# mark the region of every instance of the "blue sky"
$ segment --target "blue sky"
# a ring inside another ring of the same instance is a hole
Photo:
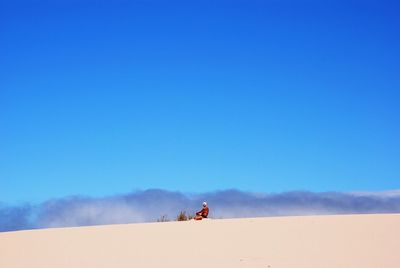
[[[35,202],[74,194],[96,196],[128,192],[137,189],[157,188],[190,192],[199,192],[233,188],[247,191],[276,192],[292,190],[331,191],[375,190],[400,189],[400,78],[400,24],[398,4],[387,1],[263,1],[202,1],[198,2],[154,1],[26,1],[1,1],[0,11],[0,202]]]

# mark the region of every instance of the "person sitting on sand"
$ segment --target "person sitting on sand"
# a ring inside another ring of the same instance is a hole
[[[193,218],[196,220],[202,220],[203,218],[207,218],[209,213],[209,209],[207,203],[205,202],[203,202],[203,207],[201,211],[197,212],[196,211],[196,216]]]

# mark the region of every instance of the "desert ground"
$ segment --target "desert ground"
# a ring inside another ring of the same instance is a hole
[[[65,228],[20,231],[0,233],[0,268],[78,268],[145,267],[149,268],[172,267],[208,267],[231,268],[235,267],[292,268],[369,268],[400,268],[400,214],[375,214],[368,215],[303,216],[232,219],[211,219],[202,221],[170,222]]]

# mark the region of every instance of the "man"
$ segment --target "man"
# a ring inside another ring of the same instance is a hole
[[[209,213],[209,209],[207,203],[205,202],[203,202],[203,207],[201,211],[197,212],[196,211],[196,216],[193,218],[196,220],[202,220],[203,218],[207,218]]]

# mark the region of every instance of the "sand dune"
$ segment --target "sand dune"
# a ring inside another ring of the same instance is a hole
[[[326,268],[330,267],[339,268],[366,268],[370,267],[383,268],[400,268],[400,214],[383,214],[379,215],[353,215],[258,218],[177,222],[117,225],[21,231],[17,232],[0,233],[0,268],[58,268],[71,267],[75,268],[130,267],[218,267],[226,268],[239,267]]]

